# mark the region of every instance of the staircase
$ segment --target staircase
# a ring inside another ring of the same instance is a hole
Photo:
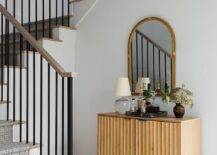
[[[18,1],[14,0],[5,0],[5,4],[0,4],[0,58],[0,150],[0,155],[73,155],[73,78],[77,76],[72,71],[73,66],[70,60],[73,56],[74,46],[73,38],[75,38],[76,32],[76,28],[70,25],[70,20],[73,16],[72,11],[72,4],[81,0],[68,1],[64,0],[52,0],[47,1],[43,0],[22,0]],[[67,57],[69,61],[63,61],[63,57]],[[32,16],[32,9],[35,11]],[[25,6],[29,6],[27,10]]]

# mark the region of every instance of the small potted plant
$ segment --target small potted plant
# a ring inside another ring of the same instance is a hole
[[[193,106],[193,93],[190,91],[184,88],[186,86],[182,85],[182,88],[178,87],[171,91],[171,93],[169,95],[166,93],[168,95],[164,96],[164,101],[167,103],[174,103],[176,104],[173,110],[174,114],[176,118],[183,118],[183,117],[185,113],[185,107],[183,106],[188,106],[192,108]]]

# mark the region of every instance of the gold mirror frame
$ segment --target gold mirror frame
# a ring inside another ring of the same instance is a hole
[[[136,30],[138,26],[146,22],[153,21],[158,21],[162,23],[169,31],[171,36],[172,42],[172,73],[172,77],[171,86],[173,90],[176,86],[176,39],[174,31],[170,24],[166,21],[165,20],[158,17],[148,17],[140,21],[135,25],[130,34],[128,41],[128,75],[131,87],[132,89],[132,75],[131,77],[132,70],[131,65],[132,67],[132,48],[131,46],[133,34]]]

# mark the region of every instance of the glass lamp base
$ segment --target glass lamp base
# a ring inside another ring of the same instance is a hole
[[[130,101],[126,98],[122,97],[122,98],[116,100],[114,105],[115,111],[121,114],[125,114],[127,110],[128,112],[130,109]]]

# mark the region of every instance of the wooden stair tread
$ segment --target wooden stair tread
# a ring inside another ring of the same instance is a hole
[[[72,30],[76,30],[78,29],[74,26],[66,26],[58,25],[56,26],[51,27],[54,28],[63,28]]]
[[[38,40],[39,42],[45,40],[53,41],[58,42],[62,42],[62,40],[54,39],[46,37],[44,37]]]
[[[0,104],[7,104],[7,101],[5,100],[1,101],[0,100]],[[11,103],[11,101],[8,102]]]

